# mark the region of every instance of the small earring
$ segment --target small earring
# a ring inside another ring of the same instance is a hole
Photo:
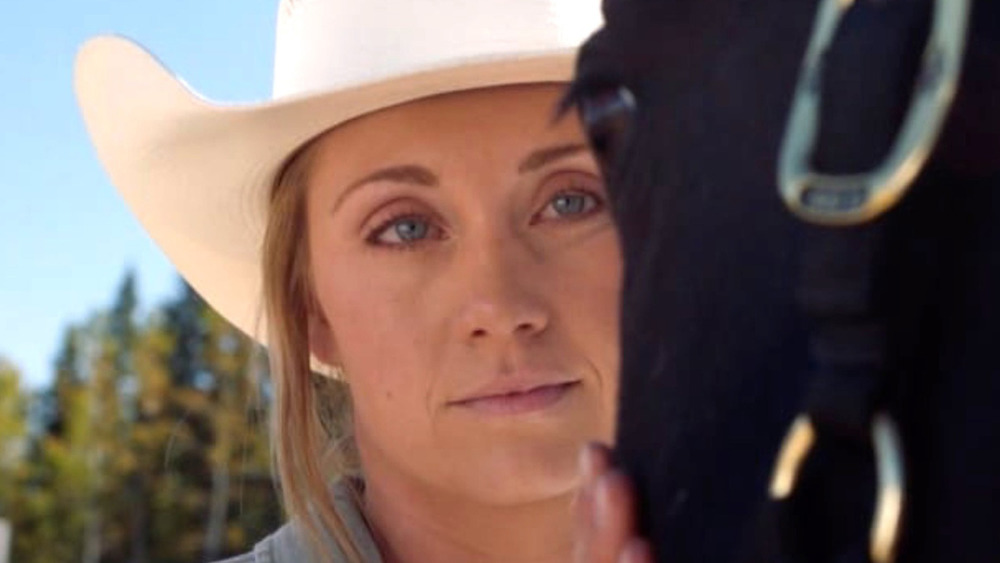
[[[342,366],[336,365],[327,366],[327,376],[335,380],[345,382],[346,380],[346,376]]]

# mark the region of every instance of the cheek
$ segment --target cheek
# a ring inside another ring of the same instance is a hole
[[[596,373],[596,388],[605,423],[612,424],[618,391],[620,364],[620,343],[619,334],[620,302],[623,268],[617,235],[609,229],[572,252],[565,254],[551,270],[557,283],[552,286],[551,295],[560,319],[559,324],[570,338],[574,349],[582,351]]]
[[[429,373],[424,357],[417,353],[420,347],[416,342],[413,323],[404,322],[406,305],[396,305],[375,287],[362,285],[350,292],[352,299],[331,299],[330,313],[340,356],[348,380],[354,415],[355,437],[365,459],[374,451],[410,452],[419,451],[419,438],[428,434],[431,421],[428,415],[427,397],[432,384],[424,374]]]
[[[338,357],[350,379],[357,410],[376,416],[381,411],[405,406],[410,418],[418,413],[409,411],[423,408],[421,402],[430,384],[421,374],[427,372],[427,339],[430,329],[427,322],[433,313],[426,309],[434,305],[420,299],[421,285],[418,280],[408,279],[402,269],[384,267],[385,260],[373,260],[363,252],[338,251],[334,247],[327,255],[327,262],[313,263],[314,285],[318,300],[333,330],[332,336]]]
[[[381,371],[383,362],[401,360],[400,354],[413,347],[414,341],[420,333],[420,313],[414,309],[419,305],[404,292],[386,287],[370,269],[357,268],[345,260],[324,280],[317,275],[317,292],[319,301],[333,330],[333,338],[342,361],[356,369]]]
[[[586,339],[589,349],[602,351],[605,357],[609,354],[617,356],[618,344],[618,325],[623,268],[617,237],[613,232],[606,232],[595,238],[577,251],[564,257],[559,266],[559,290],[555,294],[562,302],[561,308],[569,317],[571,330],[575,330],[581,338]]]
[[[413,326],[420,318],[413,309],[419,287],[418,280],[408,279],[406,269],[380,255],[378,250],[366,247],[361,241],[355,241],[341,228],[331,228],[328,233],[317,229],[311,233],[311,251],[312,281],[318,302],[334,331],[333,337],[340,352],[352,356],[369,354],[389,346],[398,347],[418,328]]]

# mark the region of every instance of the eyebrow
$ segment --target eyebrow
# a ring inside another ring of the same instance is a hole
[[[539,149],[529,154],[518,166],[518,172],[522,174],[535,171],[557,160],[571,156],[584,151],[588,150],[588,145],[581,143],[573,143]]]
[[[338,196],[331,209],[334,213],[341,205],[350,193],[367,184],[380,181],[386,181],[432,187],[438,185],[438,178],[434,173],[425,167],[412,164],[405,164],[379,169],[353,182]]]
[[[351,183],[338,197],[331,208],[331,212],[335,212],[352,192],[367,184],[380,181],[387,181],[429,187],[437,186],[439,182],[438,177],[428,168],[414,164],[404,164],[379,169]],[[533,151],[520,162],[517,168],[518,173],[523,174],[535,171],[555,161],[572,156],[588,149],[587,144],[573,143],[543,148]]]

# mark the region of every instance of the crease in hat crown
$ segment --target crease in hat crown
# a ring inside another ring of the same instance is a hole
[[[575,48],[600,24],[600,14],[595,1],[583,0],[283,0],[279,8],[275,53],[273,92],[275,98],[334,90],[463,61],[551,51],[554,47]]]
[[[575,50],[600,23],[600,0],[282,0],[278,10],[272,100],[261,103],[218,104],[202,97],[141,47],[123,38],[106,36],[92,39],[79,50],[73,83],[83,117],[97,154],[113,184],[141,224],[191,286],[223,316],[246,333],[266,342],[265,328],[257,325],[261,304],[260,254],[266,222],[266,194],[280,166],[303,142],[350,119],[397,104],[447,92],[508,84],[567,81],[570,77]]]

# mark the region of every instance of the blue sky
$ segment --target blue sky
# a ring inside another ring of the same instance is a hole
[[[63,326],[80,321],[110,301],[124,271],[131,266],[137,271],[142,303],[147,308],[163,300],[176,290],[176,274],[118,197],[93,154],[72,94],[72,66],[76,48],[87,38],[100,33],[117,33],[138,40],[196,89],[213,99],[239,101],[261,100],[269,96],[276,0],[56,0],[47,2],[8,2],[0,22],[0,199],[0,354],[17,364],[30,387],[41,387],[51,378],[51,364]]]

